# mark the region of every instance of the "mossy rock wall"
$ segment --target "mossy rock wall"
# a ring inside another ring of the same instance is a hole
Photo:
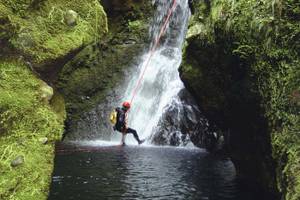
[[[64,64],[86,46],[102,39],[103,35],[107,33],[107,19],[105,11],[99,2],[95,0],[79,1],[72,0],[68,1],[50,0],[1,0],[0,6],[0,123],[0,199],[46,199],[50,185],[54,154],[54,143],[62,138],[66,116],[65,99],[56,89],[53,83]]]
[[[66,100],[66,106],[68,114],[67,121],[67,133],[72,139],[80,137],[69,135],[82,130],[77,127],[78,122],[87,123],[93,123],[84,119],[84,113],[89,112],[103,102],[111,91],[125,80],[126,73],[132,66],[137,65],[137,62],[148,42],[148,36],[149,24],[154,9],[149,1],[124,1],[124,10],[120,11],[120,5],[115,2],[107,2],[108,5],[104,6],[108,13],[108,21],[109,33],[100,41],[90,45],[84,49],[70,61],[65,65],[59,75],[59,79],[55,83],[59,90],[64,96]],[[92,133],[77,133],[87,137],[80,138],[85,138],[93,139]],[[98,138],[104,133],[98,133]],[[103,123],[101,120],[97,124]]]
[[[64,58],[68,55],[73,53],[90,43],[96,41],[104,35],[107,31],[107,19],[103,8],[97,0],[80,1],[74,0],[67,1],[53,0],[26,0],[21,1],[11,0],[3,0],[0,4],[1,13],[0,16],[0,28],[1,32],[0,39],[0,44],[4,44],[26,58],[32,64],[34,68],[45,76],[45,72],[58,71],[56,68],[60,68],[63,64]],[[74,12],[73,23],[69,24],[71,14]],[[5,54],[5,51],[0,54]]]
[[[49,101],[53,95],[53,90],[47,84],[36,77],[22,62],[10,60],[0,61],[0,147],[0,199],[46,199],[48,192],[53,165],[54,151],[54,143],[61,138],[63,131],[64,111],[59,109],[53,109]],[[13,166],[12,161],[19,157],[23,159],[23,163],[18,166]],[[63,100],[56,104],[65,105]]]
[[[206,116],[221,128],[227,132],[227,146],[240,176],[246,177],[259,185],[277,198],[279,191],[285,199],[291,199],[295,200],[300,198],[300,170],[299,166],[300,154],[300,128],[299,124],[300,116],[300,70],[299,65],[300,29],[299,25],[300,13],[300,4],[296,0],[282,1],[261,1],[247,0],[235,1],[216,0],[212,1],[193,1],[191,5],[194,12],[188,30],[183,62],[180,71],[181,77],[188,89],[193,93]]]

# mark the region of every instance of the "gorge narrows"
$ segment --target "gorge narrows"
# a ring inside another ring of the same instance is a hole
[[[179,76],[178,69],[182,60],[182,51],[190,15],[188,0],[176,0],[177,4],[159,44],[152,56],[147,70],[135,97],[129,119],[129,126],[137,130],[141,138],[146,138],[146,144],[139,146],[131,135],[126,137],[126,146],[119,146],[121,134],[114,132],[108,118],[110,112],[124,101],[130,100],[135,87],[149,56],[149,50],[153,46],[162,26],[163,22],[174,1],[157,0],[151,2],[156,9],[149,32],[150,42],[136,60],[137,60],[126,73],[126,77],[122,84],[115,87],[108,95],[106,99],[90,111],[85,112],[72,131],[66,135],[64,142],[57,144],[56,149],[55,165],[53,174],[49,200],[66,199],[80,199],[84,200],[95,199],[179,199],[246,200],[259,199],[252,190],[239,184],[234,166],[230,159],[224,156],[216,156],[194,146],[206,147],[203,138],[208,135],[215,138],[220,137],[215,133],[209,131],[209,123],[202,114],[192,96],[185,88]]]
[[[182,57],[182,46],[184,42],[190,15],[190,11],[187,0],[180,0],[176,1],[176,8],[170,13],[174,2],[159,0],[152,3],[156,8],[152,22],[149,31],[150,45],[145,45],[144,53],[134,56],[139,57],[137,63],[132,65],[123,82],[115,88],[112,91],[105,100],[90,111],[83,114],[83,117],[78,121],[76,129],[66,136],[66,141],[89,141],[93,143],[96,141],[120,141],[121,134],[114,133],[108,119],[109,113],[123,102],[131,99],[137,83],[141,76],[145,67],[148,67],[139,86],[129,116],[129,126],[137,130],[141,138],[145,138],[148,144],[152,143],[162,145],[167,145],[184,146],[191,143],[190,138],[199,120],[203,129],[207,129],[208,124],[193,100],[188,101],[185,99],[192,99],[191,95],[186,91],[179,75],[178,69],[181,63]],[[156,49],[152,53],[151,50],[164,26],[166,22],[166,27]],[[128,144],[135,144],[134,138],[129,134],[126,140]],[[171,14],[170,19],[166,21],[168,14]]]
[[[82,199],[128,199],[257,200],[300,200],[300,192],[300,8],[299,0],[141,0],[0,0],[0,200],[22,199],[55,200]],[[127,130],[133,134],[122,134],[123,122],[118,127],[111,117],[120,107],[129,108]]]

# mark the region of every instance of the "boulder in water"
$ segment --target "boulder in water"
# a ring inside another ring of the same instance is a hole
[[[190,136],[193,136],[195,127],[199,121],[204,120],[202,115],[200,111],[190,95],[184,88],[179,92],[177,100],[172,101],[165,110],[159,122],[157,127],[156,132],[152,137],[152,142],[159,145],[185,146],[192,141],[196,146],[204,146],[200,142],[195,140]],[[203,124],[204,128],[206,125],[204,122]]]

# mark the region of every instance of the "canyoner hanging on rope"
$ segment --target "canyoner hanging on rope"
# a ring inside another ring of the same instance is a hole
[[[162,36],[165,32],[169,21],[172,14],[175,10],[177,3],[177,2],[178,1],[174,0],[173,1],[171,8],[169,10],[162,27],[161,28],[159,34],[155,39],[154,45],[152,47],[149,52],[151,52],[147,55],[149,55],[146,61],[144,66],[142,68],[142,73],[139,78],[135,87],[133,91],[131,99],[130,104],[132,104],[134,99],[141,84],[145,73],[149,65],[151,59],[154,53],[157,48]],[[116,124],[117,118],[117,114],[115,110],[113,110],[110,115],[110,122],[114,125]]]
[[[138,135],[136,130],[133,129],[128,126],[128,112],[130,109],[130,103],[128,102],[124,102],[122,105],[122,107],[118,107],[114,109],[116,110],[112,112],[111,117],[111,122],[115,122],[113,128],[115,130],[123,134],[122,135],[121,145],[125,145],[125,138],[128,133],[133,134],[133,135],[135,139],[138,143],[139,145],[143,143],[146,140],[141,140]]]
[[[154,42],[152,46],[149,51],[147,58],[141,68],[141,73],[136,83],[132,93],[131,100],[128,102],[124,102],[123,105],[122,109],[127,107],[126,106],[126,105],[130,105],[128,109],[124,109],[126,110],[126,123],[125,121],[126,126],[123,127],[125,128],[121,130],[116,129],[118,122],[118,118],[120,114],[120,112],[116,109],[110,113],[110,121],[114,127],[114,130],[117,130],[122,133],[122,143],[125,144],[125,135],[128,133],[132,133],[134,136],[136,140],[140,144],[144,142],[144,140],[140,140],[137,133],[134,129],[128,128],[128,117],[129,109],[132,104],[137,93],[140,87],[147,69],[154,54],[157,49],[160,42],[161,38],[166,31],[168,23],[169,23],[171,15],[175,10],[177,4],[176,0],[173,0],[171,6],[168,11],[166,16],[164,18],[163,24],[159,30],[157,37],[155,37]]]

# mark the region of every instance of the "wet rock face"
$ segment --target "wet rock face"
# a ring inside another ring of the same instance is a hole
[[[180,70],[181,77],[187,89],[195,96],[200,107],[203,112],[210,120],[227,133],[226,138],[231,157],[240,175],[249,178],[253,182],[261,184],[273,193],[275,189],[275,178],[274,163],[271,157],[271,152],[270,135],[267,131],[268,129],[267,121],[262,115],[263,112],[260,106],[261,99],[257,93],[258,87],[248,67],[236,55],[231,54],[232,50],[228,49],[226,42],[222,42],[210,43],[203,40],[191,37],[185,52],[185,59]],[[222,38],[228,42],[231,40]]]
[[[171,102],[171,106],[167,108],[159,122],[158,127],[155,134],[153,135],[152,142],[157,145],[166,145],[179,146],[183,146],[187,145],[190,141],[189,134],[193,131],[194,127],[198,120],[196,115],[200,114],[199,110],[193,109],[188,108],[189,105],[183,105],[182,102],[174,102]]]
[[[299,132],[299,109],[293,102],[287,99],[299,88],[299,70],[294,67],[299,64],[299,35],[291,40],[283,39],[299,32],[299,27],[294,18],[299,18],[299,5],[293,1],[260,3],[256,1],[237,1],[231,4],[227,1],[203,1],[191,1],[191,6],[194,10],[187,35],[187,44],[185,49],[183,62],[180,68],[180,75],[186,87],[196,99],[202,111],[212,123],[216,124],[224,131],[231,157],[236,167],[238,174],[262,187],[268,193],[278,197],[278,189],[285,193],[287,199],[299,199],[299,193],[295,192],[299,187],[299,170],[296,170],[299,162],[299,150],[295,150],[300,143]],[[271,21],[263,25],[259,21],[268,19]],[[252,16],[253,8],[258,12],[256,16]],[[295,177],[298,181],[290,182],[291,178],[286,177]],[[276,187],[279,182],[280,187]],[[288,172],[282,173],[283,170]]]
[[[93,137],[97,137],[97,133],[104,134],[103,132],[99,131],[104,121],[99,121],[91,118],[91,115],[96,115],[93,117],[97,118],[103,115],[101,112],[94,113],[93,108],[100,102],[105,101],[113,89],[118,83],[121,84],[125,77],[124,71],[127,66],[134,62],[135,56],[143,46],[143,44],[128,45],[118,44],[112,45],[109,40],[109,45],[101,44],[102,45],[97,44],[87,47],[81,52],[71,61],[63,69],[56,84],[65,97],[67,104],[67,111],[68,115],[67,124],[67,128],[68,134],[73,135],[67,137],[73,137],[77,139],[93,139]],[[95,122],[94,127],[92,122]],[[76,133],[80,134],[75,136]]]
[[[209,128],[209,124],[207,119],[203,115],[200,111],[196,102],[194,99],[186,89],[184,89],[178,94],[178,98],[172,102],[170,104],[165,111],[159,122],[158,126],[152,138],[152,143],[159,145],[184,146],[191,142],[195,145],[199,147],[208,149],[210,151],[216,151],[221,149],[223,144],[221,140],[219,140],[222,134],[214,132]]]
[[[121,12],[117,12],[113,15],[109,15],[109,28],[110,32],[100,41],[92,44],[85,48],[64,66],[55,84],[59,89],[65,98],[67,106],[68,118],[66,124],[67,134],[66,139],[90,139],[99,138],[99,134],[104,137],[110,135],[111,131],[111,126],[107,120],[110,112],[114,108],[108,103],[106,108],[99,108],[98,105],[107,101],[114,102],[115,95],[113,90],[118,84],[122,85],[122,82],[126,80],[126,70],[131,66],[137,64],[137,60],[148,39],[148,25],[153,9],[150,2],[143,3],[133,1],[132,5],[136,11],[147,10],[144,14],[134,13],[134,17],[129,19],[135,19],[136,23],[132,24],[130,20],[126,17],[129,11],[124,10],[125,14]],[[112,1],[108,1],[103,4],[106,11],[110,9],[115,9],[117,2]]]
[[[101,0],[101,4],[102,4],[105,10],[109,17],[114,17],[121,16],[127,18],[135,19],[141,17],[139,16],[144,15],[140,12],[146,12],[148,11],[144,8],[148,6],[151,2],[147,0]]]
[[[125,12],[127,12],[131,10],[133,6],[133,1],[131,0],[102,0],[101,4],[102,3],[105,9],[108,13]]]

